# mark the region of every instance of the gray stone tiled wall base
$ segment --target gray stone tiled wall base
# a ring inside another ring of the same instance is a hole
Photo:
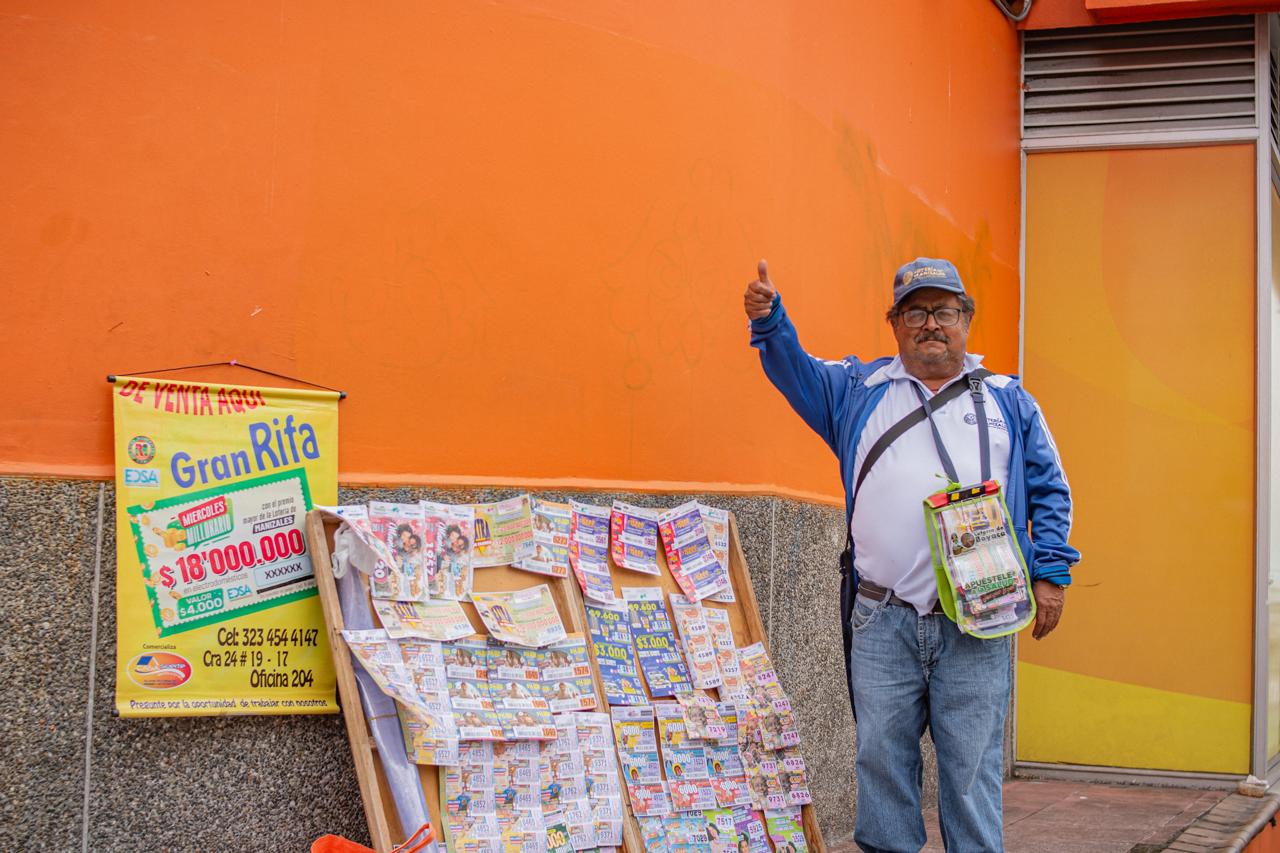
[[[302,850],[325,831],[367,841],[367,832],[345,732],[339,716],[121,719],[114,714],[115,602],[114,495],[108,484],[100,598],[89,820],[89,848],[98,851]],[[0,705],[5,760],[0,766],[0,850],[75,850],[81,844],[90,614],[98,482],[0,478],[0,628],[5,633],[0,655],[12,699]],[[840,653],[836,556],[843,541],[841,510],[769,497],[701,496],[704,500],[734,511],[777,668],[797,707],[819,820],[830,843],[846,837],[852,831],[854,807],[853,736]],[[510,489],[342,488],[341,500],[493,500],[519,493]],[[642,505],[667,507],[694,496],[545,492],[548,497],[607,503],[616,497]],[[926,737],[926,806],[936,801],[932,750]]]
[[[89,651],[91,596],[99,483],[47,480],[0,480],[0,670],[4,675],[4,701],[0,703],[0,740],[3,744],[3,759],[0,763],[0,850],[78,850],[81,842],[85,719]]]

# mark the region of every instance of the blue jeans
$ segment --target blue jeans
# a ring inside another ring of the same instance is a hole
[[[980,640],[964,634],[944,614],[919,616],[913,608],[875,601],[858,594],[853,610],[852,679],[857,712],[857,809],[855,841],[865,853],[917,851],[927,842],[921,807],[923,772],[920,741],[927,725],[936,749],[939,780],[939,822],[945,848],[956,853],[996,853],[1003,850],[1002,811],[1003,739],[1010,687],[1010,639]]]

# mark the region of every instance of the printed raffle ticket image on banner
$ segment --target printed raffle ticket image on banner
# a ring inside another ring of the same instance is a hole
[[[335,679],[310,557],[303,534],[304,517],[314,504],[336,504],[338,392],[234,386],[117,376],[112,389],[115,428],[118,622],[116,704],[122,717],[336,713]]]

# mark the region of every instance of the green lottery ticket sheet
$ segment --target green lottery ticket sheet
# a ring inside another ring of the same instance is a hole
[[[485,740],[502,740],[505,736],[502,724],[491,699],[488,683],[488,663],[487,642],[484,637],[474,637],[442,644],[451,705],[461,741]]]
[[[582,850],[598,847],[586,779],[586,769],[578,727],[573,714],[560,714],[555,717],[556,739],[542,744],[542,752],[548,775],[544,778],[542,804],[544,815],[548,821],[563,821],[571,849]]]
[[[800,809],[795,808],[765,812],[766,824],[769,836],[774,845],[775,853],[807,853],[809,847],[802,826]]]
[[[503,729],[504,737],[509,740],[553,740],[557,735],[549,704],[542,694],[538,650],[503,647],[491,641],[487,651],[489,656],[488,679],[488,692]]]
[[[737,853],[739,841],[738,833],[732,809],[728,808],[717,808],[703,811],[703,816],[706,822],[709,848],[712,853]]]
[[[406,751],[413,762],[421,764],[458,765],[460,740],[449,696],[441,643],[406,637],[398,642],[405,668],[410,673],[417,696],[425,704],[423,709],[401,708],[401,721],[406,743]]]
[[[554,713],[593,710],[597,703],[585,637],[579,633],[567,635],[566,639],[538,651],[542,694]]]

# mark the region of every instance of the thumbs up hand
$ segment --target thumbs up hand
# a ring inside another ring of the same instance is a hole
[[[769,278],[766,260],[762,259],[758,265],[758,278],[748,283],[744,296],[744,308],[748,318],[752,320],[764,318],[771,312],[773,302],[777,292]]]

